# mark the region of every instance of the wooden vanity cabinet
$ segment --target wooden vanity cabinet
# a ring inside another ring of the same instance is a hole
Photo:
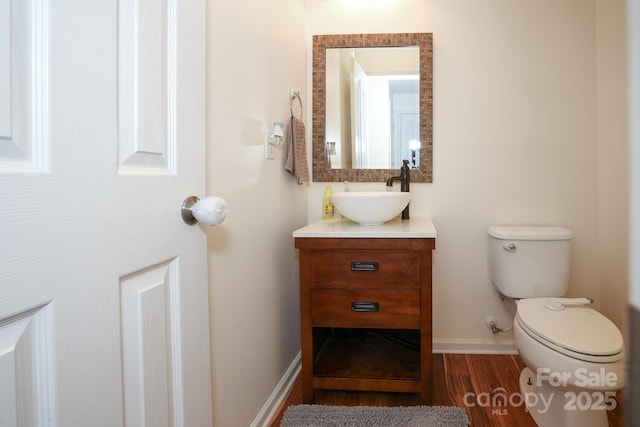
[[[313,403],[316,389],[420,393],[421,403],[432,404],[432,251],[435,247],[435,238],[351,238],[295,237],[295,245],[299,250],[303,402]]]

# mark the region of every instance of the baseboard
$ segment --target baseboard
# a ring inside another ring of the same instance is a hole
[[[273,418],[277,413],[295,382],[301,369],[301,353],[299,352],[296,356],[276,387],[254,420],[251,424],[251,427],[265,427],[269,426]]]
[[[458,339],[433,339],[433,353],[445,353],[468,354],[518,354],[517,348],[514,340],[509,340],[498,342],[485,340],[473,339],[462,340]]]

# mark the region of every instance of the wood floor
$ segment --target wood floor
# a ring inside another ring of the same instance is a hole
[[[473,396],[478,396],[482,393],[498,393],[503,391],[497,389],[502,388],[507,396],[519,392],[518,379],[524,365],[519,356],[497,355],[434,354],[434,400],[433,405],[458,406],[466,409],[472,426],[489,427],[509,427],[513,426],[524,427],[537,427],[522,405],[516,406],[511,405],[492,407],[484,403],[482,395],[476,405]],[[330,405],[406,406],[419,404],[416,395],[396,393],[374,393],[331,391],[316,392],[316,403]],[[269,427],[278,427],[285,410],[288,406],[302,403],[302,391],[300,377]],[[623,427],[623,406],[619,391],[615,410],[608,411],[609,427]]]

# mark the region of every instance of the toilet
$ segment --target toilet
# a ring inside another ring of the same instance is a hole
[[[490,274],[492,283],[502,296],[514,299],[517,305],[513,328],[515,340],[521,357],[526,366],[520,374],[520,400],[512,397],[511,402],[522,402],[538,426],[575,426],[586,427],[608,426],[606,411],[615,408],[615,391],[624,387],[625,371],[623,338],[617,327],[607,318],[590,307],[592,301],[587,298],[562,298],[568,287],[570,267],[572,231],[562,227],[537,226],[517,227],[493,226],[488,228]]]

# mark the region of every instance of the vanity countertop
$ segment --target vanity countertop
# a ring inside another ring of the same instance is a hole
[[[412,218],[408,220],[402,220],[397,218],[380,225],[361,225],[346,219],[320,220],[294,231],[293,238],[436,238],[437,234],[435,226],[430,218]]]

